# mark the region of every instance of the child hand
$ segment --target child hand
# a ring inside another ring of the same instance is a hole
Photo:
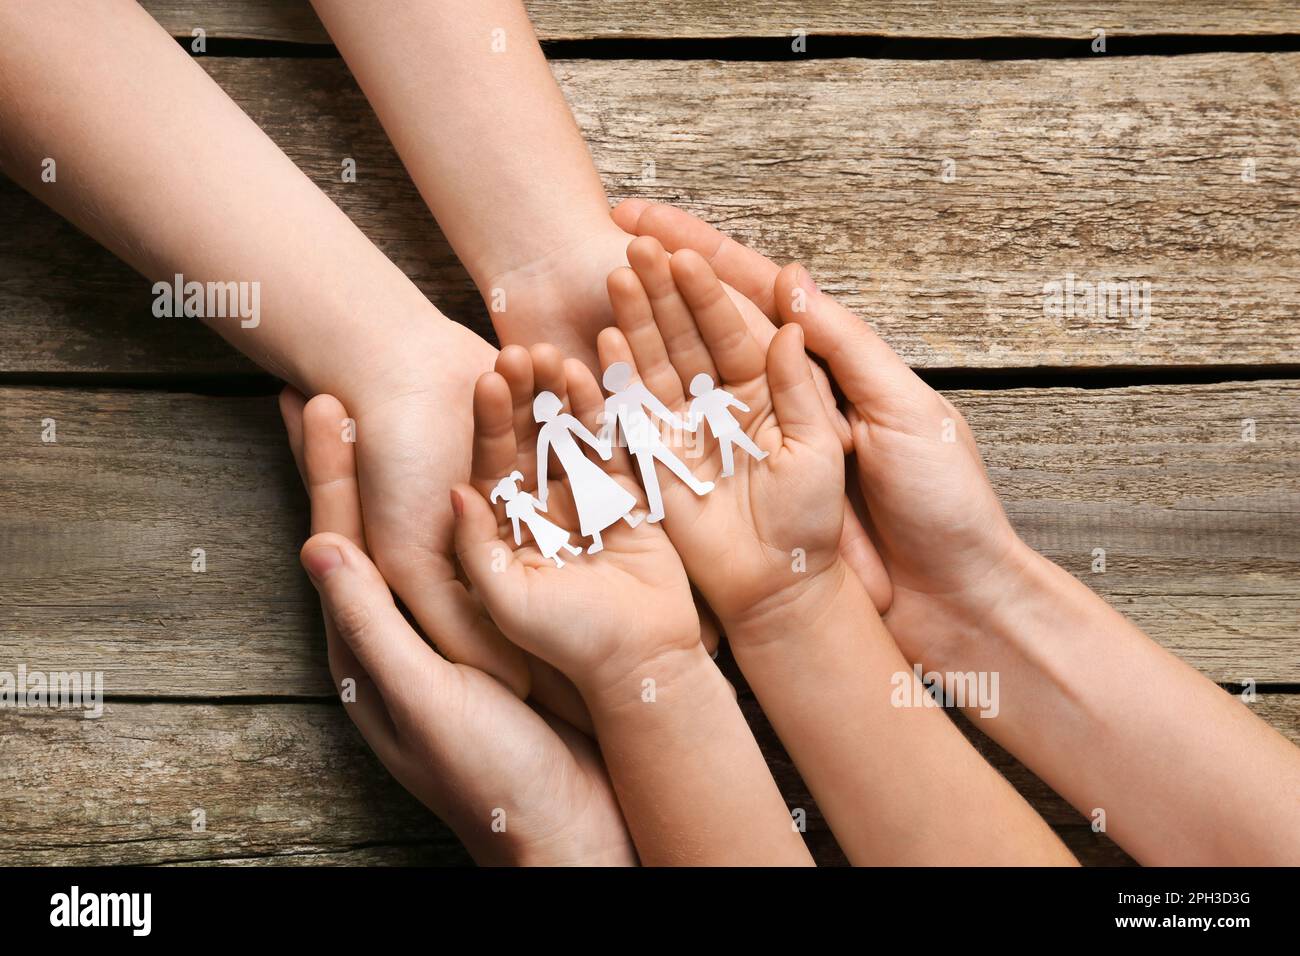
[[[605,330],[597,341],[608,391],[606,418],[617,418],[648,491],[653,511],[664,516],[664,524],[692,579],[729,631],[843,571],[838,549],[844,521],[843,447],[815,383],[798,328],[782,329],[764,350],[703,257],[688,250],[670,258],[655,239],[638,239],[629,248],[630,269],[618,269],[609,276],[609,292],[618,328]],[[638,435],[626,406],[642,402],[647,391],[667,407],[655,412],[659,419],[671,422],[676,416],[697,430],[690,441],[679,433],[664,444]],[[639,373],[644,388],[626,384],[628,367]],[[662,507],[654,508],[660,490]]]
[[[963,637],[989,604],[1003,599],[1019,576],[1018,568],[1031,554],[1011,526],[987,475],[974,437],[959,410],[920,379],[867,324],[818,290],[805,268],[792,263],[775,276],[775,304],[782,321],[803,327],[810,351],[824,358],[847,400],[859,483],[873,525],[876,545],[893,583],[894,600],[886,619],[898,643],[914,662],[941,633]]]
[[[693,650],[700,641],[700,627],[688,579],[674,548],[661,528],[642,524],[645,504],[624,456],[611,454],[611,465],[604,469],[587,456],[607,450],[596,434],[603,399],[591,372],[578,360],[561,361],[554,349],[539,345],[531,352],[509,349],[495,371],[481,376],[475,390],[474,484],[453,488],[457,553],[464,571],[501,631],[517,645],[556,667],[585,693],[612,685],[647,661],[677,650]],[[551,451],[567,470],[563,477],[555,471]]]

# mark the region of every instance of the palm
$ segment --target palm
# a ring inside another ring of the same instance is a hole
[[[525,533],[522,544],[513,547],[516,563],[511,566],[513,597],[507,606],[497,605],[498,624],[523,647],[566,674],[584,673],[594,661],[606,660],[620,650],[624,635],[634,634],[652,648],[676,635],[699,630],[688,582],[679,557],[662,529],[641,522],[635,529],[620,521],[603,533],[604,548],[597,554],[567,557],[563,569],[542,554]],[[567,480],[549,481],[546,517],[562,527],[577,528],[579,518]],[[513,529],[508,521],[499,525],[504,544],[513,544]],[[639,489],[626,473],[615,479],[639,498]]]
[[[699,479],[716,482],[713,490],[702,498],[659,468],[666,508],[665,528],[684,556],[690,576],[722,619],[731,618],[770,592],[770,582],[799,566],[798,555],[833,555],[842,522],[842,472],[826,467],[827,459],[807,446],[784,440],[764,375],[746,381],[725,383],[726,389],[751,409],[739,416],[747,434],[769,455],[761,460],[735,448],[733,474],[723,478],[723,456],[704,424],[690,441],[673,448]],[[692,461],[689,446],[709,450]],[[683,400],[674,410],[684,415],[690,404]],[[827,487],[840,486],[839,496],[826,494]]]
[[[361,405],[355,412],[357,464],[367,544],[380,571],[435,646],[448,658],[483,669],[526,696],[528,686],[527,665],[522,655],[487,622],[456,577],[452,554],[452,516],[446,504],[451,486],[466,476],[472,439],[467,402],[475,375],[491,366],[494,350],[473,336],[474,348],[459,369],[470,381],[420,381],[408,386],[394,380],[390,394]],[[424,375],[418,369],[411,379]]]

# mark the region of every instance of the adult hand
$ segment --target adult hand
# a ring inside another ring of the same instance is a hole
[[[303,548],[302,561],[322,597],[331,672],[337,686],[350,677],[355,683],[355,698],[344,705],[372,749],[397,780],[453,828],[479,863],[635,865],[636,856],[598,751],[586,736],[551,713],[531,707],[495,678],[474,667],[452,663],[431,649],[404,619],[366,549],[371,527],[362,523],[362,498],[354,446],[339,430],[348,413],[336,399],[321,394],[304,407],[301,396],[287,389],[281,403],[290,442],[312,499],[312,537]]]

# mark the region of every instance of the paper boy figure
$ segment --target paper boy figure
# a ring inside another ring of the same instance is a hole
[[[564,562],[557,554],[562,549],[575,556],[582,553],[582,549],[569,544],[570,533],[537,513],[537,509],[545,510],[544,506],[530,494],[519,489],[518,484],[523,478],[522,472],[514,471],[506,478],[501,479],[491,493],[490,500],[495,503],[499,499],[506,501],[506,514],[512,522],[516,546],[522,545],[521,523],[527,526],[537,546],[544,557],[553,560],[558,568],[564,567]]]
[[[734,457],[732,445],[738,446],[757,460],[767,458],[767,452],[761,450],[743,430],[737,420],[728,409],[734,407],[744,412],[751,411],[748,406],[725,390],[716,387],[711,377],[703,372],[692,378],[689,389],[694,398],[689,408],[689,421],[696,426],[701,419],[707,422],[713,434],[719,443],[723,467],[721,473],[722,478],[732,476],[734,471]]]

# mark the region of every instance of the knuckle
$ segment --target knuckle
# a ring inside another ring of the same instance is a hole
[[[364,602],[352,600],[344,602],[332,609],[331,614],[336,628],[343,639],[350,644],[358,643],[367,639],[374,626],[375,617],[372,608]]]

